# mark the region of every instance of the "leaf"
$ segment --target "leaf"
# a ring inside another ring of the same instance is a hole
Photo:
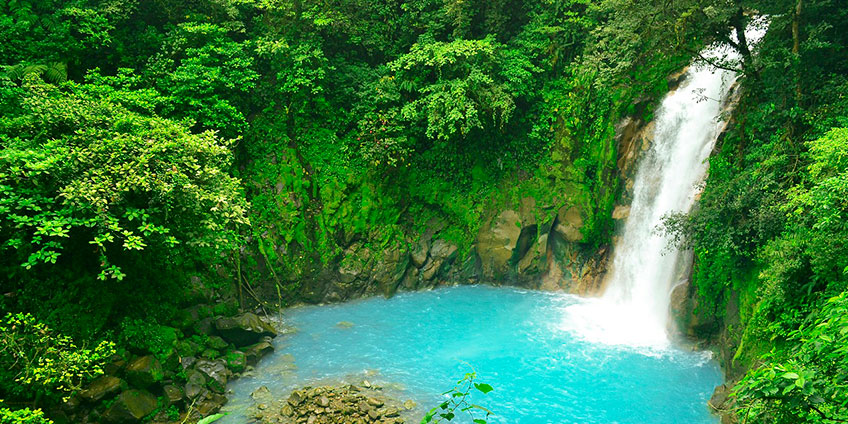
[[[799,378],[799,376],[797,373],[793,372],[787,372],[783,374],[782,377],[786,379],[790,379],[794,380]]]
[[[204,418],[197,422],[197,424],[208,424],[218,420],[222,418],[228,414],[222,413],[218,413],[220,414],[215,414]]]
[[[485,394],[490,393],[493,389],[493,387],[485,383],[475,383],[474,385],[476,389]]]

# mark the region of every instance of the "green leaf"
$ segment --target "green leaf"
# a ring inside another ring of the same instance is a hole
[[[204,418],[197,422],[197,424],[208,424],[218,420],[223,417],[227,415],[228,414],[222,413],[218,413],[220,414],[215,414]]]
[[[475,383],[474,385],[476,389],[485,394],[490,393],[493,389],[493,387],[485,383]]]

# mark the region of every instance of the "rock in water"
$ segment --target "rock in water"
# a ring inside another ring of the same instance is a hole
[[[245,313],[235,317],[225,317],[217,319],[215,323],[215,327],[217,331],[223,339],[239,347],[255,344],[261,341],[264,336],[275,337],[277,333],[273,326],[266,322],[256,315],[251,313]]]

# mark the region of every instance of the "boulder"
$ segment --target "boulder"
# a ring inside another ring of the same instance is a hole
[[[444,260],[448,260],[454,258],[458,250],[457,246],[442,239],[439,239],[432,243],[429,253],[432,258],[436,258]]]
[[[371,250],[360,243],[355,243],[347,248],[344,253],[344,256],[338,267],[339,281],[346,284],[352,283],[356,280],[369,277],[372,273],[372,254]]]
[[[193,383],[187,383],[184,388],[184,392],[187,399],[192,400],[198,398],[206,392],[206,391],[203,387]]]
[[[202,416],[208,416],[218,412],[227,402],[227,398],[220,394],[214,393],[210,393],[201,401],[197,403],[195,407],[198,413]]]
[[[207,386],[214,391],[218,393],[224,393],[226,389],[226,384],[231,373],[226,366],[225,360],[217,360],[213,361],[204,359],[199,359],[195,366],[197,370],[204,374],[207,378]]]
[[[617,205],[614,209],[611,217],[615,220],[624,220],[628,218],[630,214],[631,207],[628,205]]]
[[[579,242],[583,240],[583,235],[581,231],[584,224],[581,210],[575,206],[563,206],[558,212],[557,223],[553,230],[565,240],[571,242]]]
[[[138,423],[146,416],[153,412],[158,407],[156,397],[144,390],[133,389],[125,391],[118,395],[113,404],[105,412],[102,417],[105,422],[114,424],[133,423]]]
[[[226,317],[218,318],[215,323],[215,327],[218,333],[222,338],[238,347],[245,346],[257,343],[265,336],[275,337],[277,333],[273,326],[266,322],[256,315],[251,313],[245,313],[235,317]]]
[[[481,263],[483,275],[488,278],[496,278],[502,276],[510,270],[510,261],[513,256],[513,252],[516,247],[521,231],[521,221],[518,213],[513,210],[504,210],[491,221],[483,226],[478,233],[476,246]]]
[[[216,336],[210,336],[207,345],[211,348],[217,350],[222,350],[227,349],[228,343],[220,337]]]
[[[104,375],[91,382],[87,388],[80,393],[81,398],[89,402],[96,402],[119,393],[122,382],[119,378],[108,375]]]
[[[164,378],[164,372],[162,366],[158,360],[151,355],[147,355],[135,359],[129,363],[126,369],[126,377],[128,381],[132,386],[140,388],[147,388],[160,381]]]
[[[518,270],[521,274],[534,275],[538,275],[546,270],[546,261],[548,234],[542,234],[518,262]]]
[[[165,397],[169,405],[177,404],[181,402],[184,396],[183,391],[178,387],[174,385],[170,384],[165,386],[164,386],[163,390]]]
[[[428,240],[422,239],[413,245],[410,254],[411,263],[417,268],[421,268],[427,260],[429,248],[429,244]]]
[[[238,373],[243,372],[247,364],[246,356],[244,352],[238,351],[233,351],[228,353],[227,353],[225,357],[228,369],[229,369],[234,373]]]
[[[394,294],[405,273],[407,267],[409,263],[409,255],[406,250],[405,246],[393,246],[385,249],[374,265],[373,277],[381,293],[387,297]]]
[[[257,343],[247,347],[243,349],[246,359],[248,365],[254,365],[264,356],[274,351],[273,345],[268,340],[264,340]]]

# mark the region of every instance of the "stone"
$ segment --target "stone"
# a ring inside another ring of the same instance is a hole
[[[287,403],[295,407],[300,405],[305,399],[305,395],[303,392],[299,391],[293,391],[289,397]]]
[[[410,259],[412,264],[417,268],[421,268],[427,260],[428,256],[429,248],[429,244],[427,240],[423,239],[413,245],[410,254]]]
[[[103,415],[103,420],[108,423],[118,424],[129,423],[138,423],[143,418],[153,412],[157,407],[157,399],[151,394],[144,390],[133,389],[125,391],[118,395],[115,401]]]
[[[584,224],[582,214],[579,208],[575,206],[563,206],[558,212],[556,225],[553,230],[564,239],[570,242],[579,242],[583,240],[583,235],[581,231]]]
[[[510,261],[513,256],[522,229],[519,214],[513,210],[504,210],[493,219],[483,225],[478,233],[476,248],[480,258],[484,278],[497,278],[506,274],[510,268]]]
[[[545,271],[546,267],[548,234],[542,234],[518,262],[518,271],[522,274],[536,275]]]
[[[255,344],[261,341],[263,337],[269,336],[274,337],[277,333],[273,326],[266,322],[256,315],[248,312],[235,317],[218,318],[215,322],[215,327],[218,333],[222,338],[238,347]]]
[[[247,363],[250,365],[254,365],[264,356],[274,351],[274,346],[268,341],[264,340],[257,343],[247,347],[243,349],[245,354]]]
[[[215,326],[215,322],[212,317],[207,317],[200,320],[194,324],[193,329],[197,334],[207,335],[208,336],[214,333]]]
[[[208,347],[217,350],[223,350],[227,348],[229,344],[225,340],[220,337],[216,336],[210,336],[208,340]]]
[[[403,403],[403,407],[408,410],[412,410],[413,409],[417,406],[416,402],[410,399],[408,400],[407,400]]]
[[[184,391],[186,398],[192,400],[197,398],[204,394],[205,389],[200,385],[193,383],[187,383],[184,387]]]
[[[338,328],[343,329],[348,329],[353,327],[354,325],[354,323],[347,321],[341,321],[336,324],[337,329]]]
[[[227,398],[220,394],[214,393],[210,393],[207,397],[197,404],[195,408],[196,408],[197,412],[201,414],[201,416],[208,416],[212,414],[217,413],[227,402]]]
[[[398,287],[408,267],[410,260],[410,256],[407,251],[405,245],[398,243],[384,249],[382,255],[377,256],[374,264],[372,273],[374,282],[379,290],[384,296],[389,297],[396,293]]]
[[[457,246],[442,239],[437,239],[432,245],[429,252],[431,257],[446,260],[453,258],[456,254],[458,250]]]
[[[225,358],[227,367],[231,372],[235,373],[239,373],[244,371],[247,365],[247,361],[245,353],[240,351],[233,351],[226,354]]]
[[[177,404],[181,402],[184,396],[183,391],[178,387],[172,384],[164,386],[163,390],[165,398],[168,402],[168,405],[172,405]]]
[[[119,378],[109,375],[103,375],[90,383],[87,388],[80,393],[80,398],[89,402],[97,402],[103,399],[109,398],[119,392],[121,387],[122,382]]]
[[[151,355],[141,357],[137,358],[129,363],[126,369],[126,379],[132,386],[140,388],[147,388],[160,381],[164,378],[164,372],[160,362]]]
[[[441,268],[444,260],[437,258],[430,258],[421,269],[420,273],[422,280],[429,281],[433,279]]]
[[[201,357],[206,359],[213,360],[219,357],[220,356],[220,352],[214,349],[205,349],[200,355]]]
[[[226,384],[231,373],[227,368],[223,360],[216,360],[214,361],[202,359],[197,361],[195,366],[197,370],[203,373],[207,378],[207,386],[214,391],[218,393],[224,393],[226,389]]]
[[[614,209],[611,217],[615,220],[623,220],[628,218],[630,214],[630,206],[626,205],[617,205]]]

